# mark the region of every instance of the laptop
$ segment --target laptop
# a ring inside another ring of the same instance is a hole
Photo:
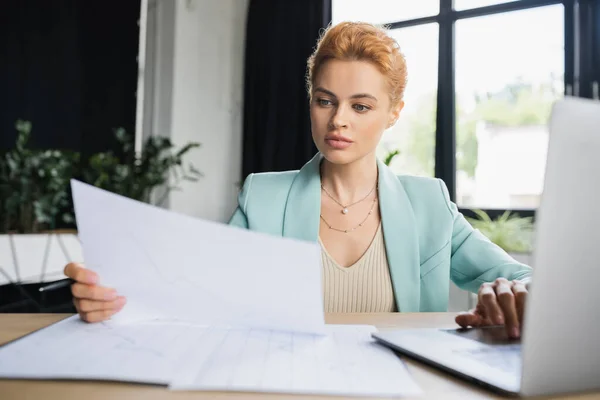
[[[399,329],[377,332],[372,335],[378,342],[400,353],[500,393],[525,397],[600,390],[600,276],[600,102],[578,98],[568,97],[555,103],[551,112],[548,150],[541,203],[536,214],[534,257],[532,282],[526,305],[525,320],[520,341],[509,340],[502,327],[459,329]]]

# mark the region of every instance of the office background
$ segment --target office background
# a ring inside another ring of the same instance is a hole
[[[67,173],[83,179],[91,156],[109,151],[123,157],[124,151],[113,131],[119,127],[131,135],[131,147],[139,151],[148,138],[165,137],[179,149],[192,142],[201,144],[184,154],[184,164],[201,173],[200,178],[179,181],[180,190],[165,192],[167,185],[159,184],[146,199],[178,212],[218,221],[227,221],[235,206],[240,183],[248,173],[299,168],[316,152],[311,140],[305,79],[306,61],[323,27],[346,19],[388,24],[407,58],[409,75],[405,109],[399,123],[385,134],[378,153],[396,172],[439,177],[447,183],[452,198],[466,215],[474,218],[478,209],[494,220],[507,211],[534,219],[542,188],[548,132],[546,126],[552,102],[565,94],[598,99],[600,76],[600,0],[434,0],[430,1],[382,0],[361,1],[349,0],[156,0],[85,2],[70,0],[23,0],[3,2],[0,8],[0,152],[15,151],[18,119],[31,123],[30,147],[37,150],[56,149],[78,156]],[[530,227],[528,220],[516,219],[483,225],[498,242],[528,255],[531,238],[519,235]],[[58,215],[70,206],[62,204],[45,229],[75,229],[75,223]],[[25,233],[4,221],[2,233]],[[4,305],[23,295],[14,291],[4,295]],[[6,190],[1,205],[8,208]]]

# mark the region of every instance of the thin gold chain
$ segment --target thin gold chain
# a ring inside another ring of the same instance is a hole
[[[322,190],[334,201],[344,209],[348,208],[361,202],[368,198],[373,192],[377,186],[377,181],[376,183],[366,196],[359,200],[353,203],[346,205],[344,205],[341,203],[328,192],[322,184],[321,185]]]
[[[368,213],[366,217],[356,226],[354,228],[348,229],[341,229],[335,228],[329,224],[323,216],[321,213],[320,215],[321,218],[328,227],[330,229],[344,233],[349,233],[363,226],[363,225],[367,220],[372,213],[374,209],[377,198],[377,196],[375,196],[373,200],[371,208]]]

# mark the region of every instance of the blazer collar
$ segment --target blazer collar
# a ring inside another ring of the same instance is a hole
[[[320,166],[322,155],[318,152],[312,159],[301,168],[293,181],[289,192],[285,210],[282,233],[284,237],[290,237],[302,240],[315,242],[318,240],[320,220],[321,191]]]
[[[418,235],[415,219],[410,200],[403,186],[391,169],[378,159],[379,203],[387,257],[398,310],[404,312],[419,312],[420,294],[420,273]],[[282,235],[288,237],[314,242],[318,241],[320,221],[321,190],[320,165],[323,157],[318,152],[297,174],[290,189],[285,210]]]

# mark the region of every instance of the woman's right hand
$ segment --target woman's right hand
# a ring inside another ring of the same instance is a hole
[[[108,319],[113,315],[122,309],[125,304],[125,297],[118,295],[114,289],[104,287],[97,285],[99,278],[97,274],[85,268],[83,264],[75,263],[69,263],[64,270],[64,274],[76,282],[71,285],[71,289],[74,299],[74,304],[81,319],[87,322],[100,322]]]

